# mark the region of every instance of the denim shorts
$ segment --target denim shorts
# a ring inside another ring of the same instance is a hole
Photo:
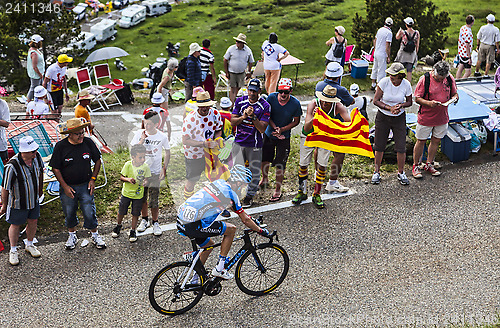
[[[79,206],[83,214],[84,220],[83,227],[90,230],[95,229],[98,225],[96,214],[96,209],[94,201],[94,195],[90,195],[88,187],[88,183],[77,185],[69,185],[75,192],[73,199],[69,198],[64,192],[63,188],[60,188],[60,196],[62,208],[65,218],[65,223],[66,227],[71,228],[78,226],[79,221],[76,215],[77,210]]]
[[[28,218],[29,219],[33,219],[34,220],[39,218],[40,216],[40,206],[37,202],[37,204],[34,208],[29,210],[27,209],[17,209],[11,208],[9,207],[6,214],[6,219],[7,223],[15,225],[21,225],[26,223]]]

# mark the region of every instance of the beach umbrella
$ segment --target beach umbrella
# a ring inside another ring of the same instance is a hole
[[[87,58],[84,63],[89,63],[104,60],[112,59],[118,57],[128,56],[129,54],[125,51],[123,49],[116,47],[104,47],[99,49],[92,52]]]

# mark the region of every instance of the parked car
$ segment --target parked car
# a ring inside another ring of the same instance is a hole
[[[129,5],[129,0],[114,0],[112,3],[113,8],[116,9],[121,9]]]
[[[129,28],[138,24],[146,19],[146,7],[139,5],[134,4],[128,7],[122,11],[122,15],[118,23],[119,26],[123,28]]]
[[[114,20],[106,19],[102,19],[100,22],[90,27],[90,32],[95,34],[98,42],[103,42],[109,39],[115,37],[113,36],[117,34],[117,31],[115,27],[116,25],[116,21]]]

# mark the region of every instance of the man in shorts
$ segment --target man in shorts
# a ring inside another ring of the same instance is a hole
[[[471,72],[471,64],[472,66],[471,54],[473,42],[473,38],[472,27],[474,23],[474,18],[471,14],[466,17],[466,25],[463,25],[460,29],[458,43],[458,54],[459,62],[457,68],[456,77],[457,79],[470,77]],[[464,75],[462,76],[463,71]]]
[[[63,89],[64,89],[65,98],[67,103],[69,100],[69,96],[67,86],[66,70],[68,66],[73,60],[73,58],[66,55],[66,54],[62,54],[57,57],[57,62],[49,66],[46,71],[44,80],[42,86],[48,90],[51,96],[54,110],[56,114],[61,114],[62,109],[64,100]]]
[[[246,43],[246,34],[240,33],[237,37],[233,37],[237,43],[228,48],[224,56],[224,69],[226,76],[229,80],[230,88],[230,100],[234,103],[239,90],[241,87],[245,86],[245,78],[250,78],[252,65],[254,61],[253,53]]]
[[[490,14],[486,16],[487,24],[482,26],[479,30],[477,36],[477,44],[478,58],[475,72],[474,76],[480,76],[480,67],[482,62],[486,60],[485,72],[485,76],[487,76],[492,63],[495,61],[495,56],[500,50],[499,44],[500,42],[500,32],[498,28],[494,26],[495,18],[494,14]]]

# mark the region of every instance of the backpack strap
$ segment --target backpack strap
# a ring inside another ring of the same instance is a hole
[[[362,96],[363,100],[363,105],[361,109],[362,110],[366,110],[367,104],[367,100],[365,96]]]
[[[451,100],[452,94],[452,83],[453,83],[452,79],[450,75],[447,76],[447,81],[450,88],[450,93],[449,97]]]
[[[424,93],[423,98],[425,99],[429,96],[430,80],[430,73],[428,72],[427,71],[424,75]]]

